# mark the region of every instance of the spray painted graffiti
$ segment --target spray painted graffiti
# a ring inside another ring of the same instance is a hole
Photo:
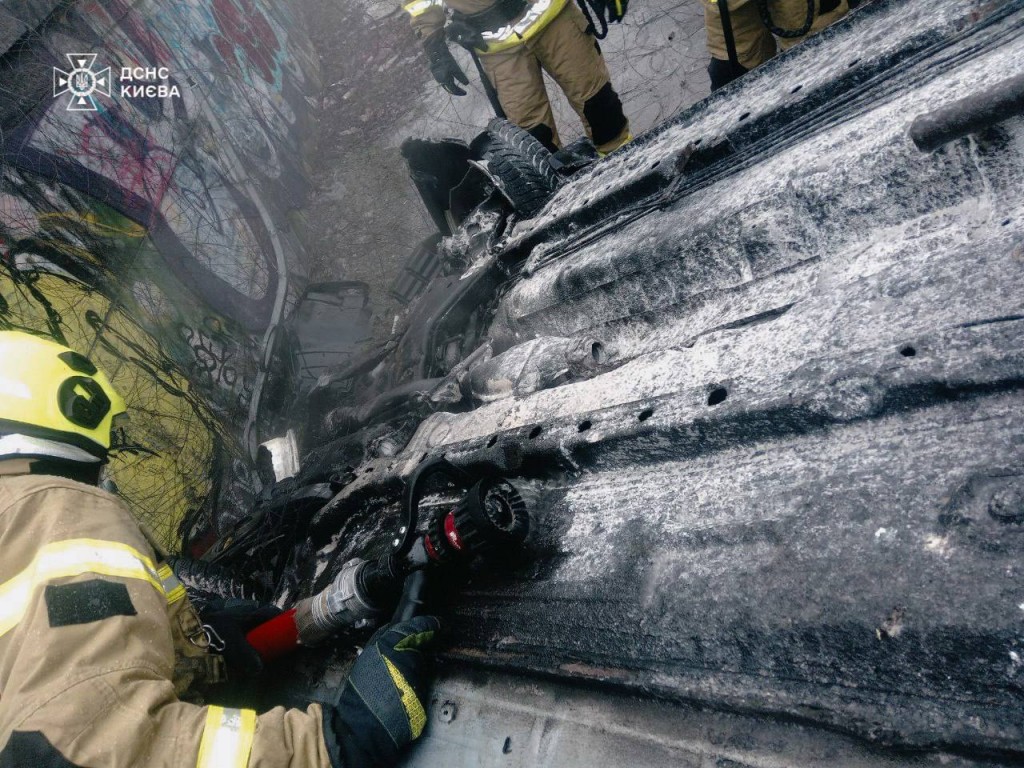
[[[176,547],[182,531],[228,496],[237,507],[253,490],[240,428],[259,411],[261,341],[280,319],[283,296],[303,283],[304,250],[287,225],[291,211],[302,204],[309,189],[301,153],[311,123],[305,96],[315,84],[316,70],[310,45],[288,9],[267,0],[189,0],[177,3],[80,0],[53,14],[46,0],[37,0],[37,24],[6,82],[18,84],[21,116],[0,133],[0,327],[40,330],[93,356],[110,374],[132,409],[132,426],[121,435],[113,466],[115,479],[131,506],[170,547]],[[166,67],[182,95],[176,98],[100,98],[97,113],[69,113],[42,88],[50,69],[70,50],[95,52],[104,67]]]

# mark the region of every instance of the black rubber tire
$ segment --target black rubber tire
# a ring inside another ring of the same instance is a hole
[[[263,591],[251,581],[238,577],[225,567],[215,563],[172,556],[166,561],[184,586],[189,597],[198,607],[212,600],[233,598],[251,600],[264,600]]]
[[[494,118],[489,124],[487,130],[490,140],[484,156],[491,174],[500,180],[504,194],[509,198],[518,214],[523,218],[529,218],[539,213],[558,187],[560,179],[550,161],[552,153],[527,131],[501,118]]]

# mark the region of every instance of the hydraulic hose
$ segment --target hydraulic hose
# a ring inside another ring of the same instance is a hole
[[[453,465],[443,457],[437,457],[422,464],[416,469],[406,485],[403,501],[403,507],[406,517],[404,525],[405,529],[401,537],[400,542],[393,552],[392,557],[403,558],[408,554],[415,540],[419,519],[418,509],[423,486],[427,479],[437,474],[445,474],[461,482],[467,483],[471,481],[471,477],[463,470]]]

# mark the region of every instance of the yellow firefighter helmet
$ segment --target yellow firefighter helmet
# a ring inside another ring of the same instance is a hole
[[[88,358],[55,341],[19,331],[0,331],[0,458],[14,455],[43,456],[82,461],[104,461],[111,444],[112,428],[125,414],[125,404],[108,379]]]

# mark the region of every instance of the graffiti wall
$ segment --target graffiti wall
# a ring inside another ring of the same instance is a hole
[[[309,187],[303,152],[313,129],[306,95],[316,90],[313,52],[288,4],[257,0],[24,0],[0,11],[0,327],[49,334],[90,356],[107,371],[130,405],[131,425],[119,437],[111,473],[124,498],[167,547],[177,548],[183,527],[210,520],[213,508],[245,508],[251,444],[258,432],[264,348],[304,280],[304,248],[298,234]]]

